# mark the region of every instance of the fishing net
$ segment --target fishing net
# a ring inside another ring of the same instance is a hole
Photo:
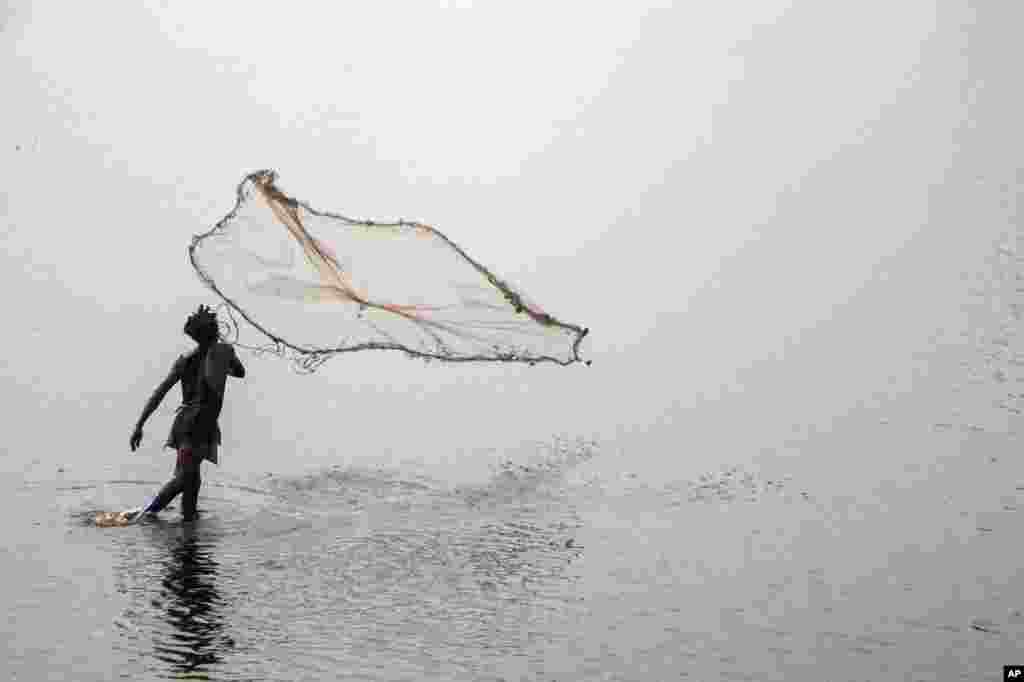
[[[549,362],[566,365],[581,361],[579,347],[588,330],[556,319],[474,259],[434,227],[414,221],[382,222],[355,219],[319,211],[277,189],[275,172],[263,170],[247,175],[237,188],[236,206],[207,233],[195,237],[189,248],[190,259],[201,280],[222,299],[228,340],[242,347],[290,358],[299,369],[313,371],[333,355],[364,350],[394,350],[426,360],[454,361]],[[253,346],[240,343],[240,326],[249,325],[259,333],[260,341]]]

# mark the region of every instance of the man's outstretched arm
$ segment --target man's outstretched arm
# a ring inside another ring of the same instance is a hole
[[[132,451],[135,451],[141,442],[143,434],[142,427],[147,420],[151,415],[159,406],[166,394],[175,384],[180,379],[181,361],[178,359],[167,376],[155,390],[147,402],[130,438],[130,446]]]

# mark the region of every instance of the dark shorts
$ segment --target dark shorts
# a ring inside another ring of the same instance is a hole
[[[188,444],[183,444],[177,448],[177,461],[178,465],[189,466],[194,459],[197,463],[205,459],[215,464],[218,462],[218,446],[214,443],[197,446],[192,446]]]
[[[182,447],[177,450],[177,465],[183,467],[192,466],[194,457],[192,448],[188,447]]]

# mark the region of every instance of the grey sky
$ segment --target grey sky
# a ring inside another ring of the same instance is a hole
[[[943,269],[946,258],[979,243],[972,228],[997,236],[1013,227],[1013,217],[1002,202],[1020,148],[1008,50],[1021,14],[1011,3],[924,2],[533,3],[453,2],[444,3],[305,4],[133,3],[102,12],[84,3],[13,3],[0,32],[6,121],[0,134],[4,260],[0,282],[17,296],[8,318],[21,332],[4,367],[23,399],[66,409],[107,406],[90,437],[120,447],[145,397],[185,343],[180,321],[197,303],[210,301],[186,263],[184,247],[231,207],[234,186],[247,171],[271,166],[281,173],[281,187],[316,206],[360,217],[417,219],[436,225],[559,316],[591,327],[593,368],[425,367],[392,354],[335,360],[316,377],[293,377],[275,361],[250,359],[252,380],[228,407],[241,445],[300,437],[315,449],[339,436],[319,434],[341,414],[348,447],[412,452],[426,437],[455,449],[495,446],[553,432],[644,435],[665,446],[732,417],[692,419],[691,405],[734,393],[755,424],[822,419],[879,390],[952,309],[943,308],[961,273]]]

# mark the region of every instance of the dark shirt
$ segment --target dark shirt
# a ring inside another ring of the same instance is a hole
[[[207,354],[200,349],[178,359],[182,393],[182,404],[177,411],[166,446],[176,448],[189,443],[192,447],[210,444],[221,444],[221,435],[218,420],[223,404],[223,397],[210,387],[203,373],[203,361]]]

